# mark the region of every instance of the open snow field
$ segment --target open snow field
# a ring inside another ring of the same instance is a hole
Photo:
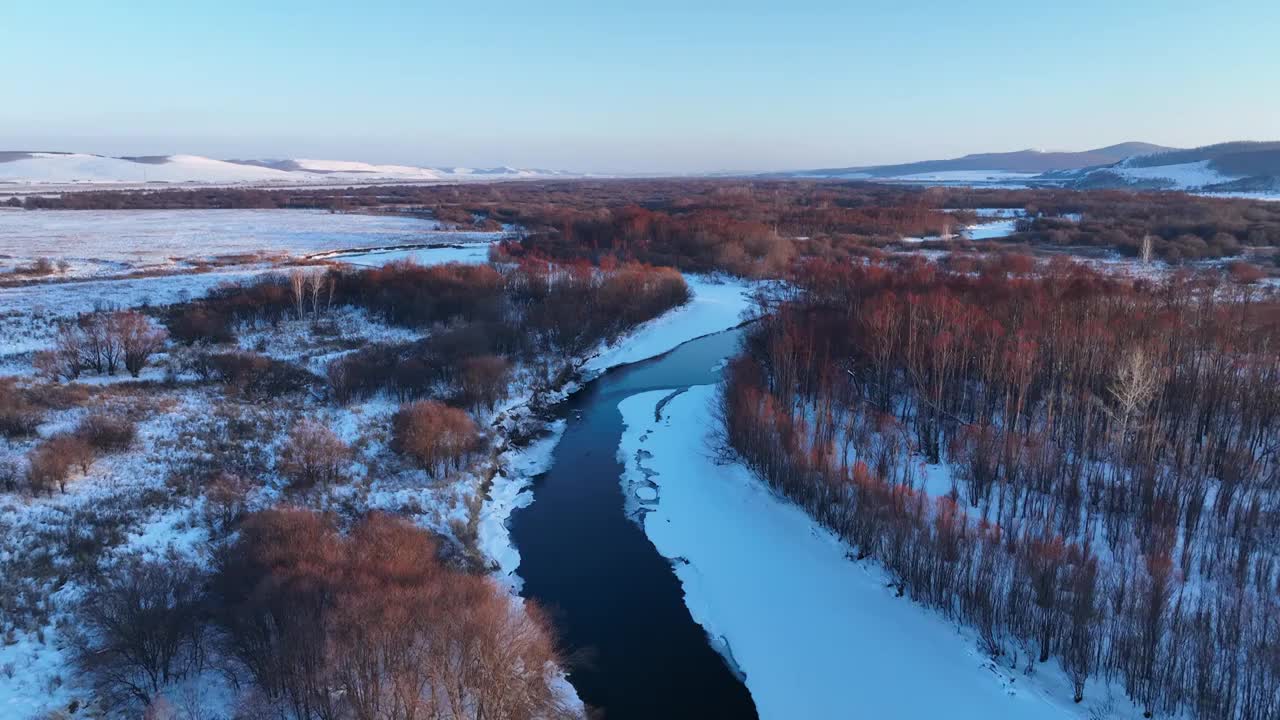
[[[692,614],[742,673],[762,718],[946,718],[954,720],[1081,718],[1105,705],[1102,697],[1074,706],[1069,686],[1056,665],[1041,665],[1032,678],[993,663],[978,651],[975,641],[936,614],[893,594],[877,565],[852,561],[848,547],[738,464],[717,462],[713,435],[716,386],[696,386],[657,407],[672,392],[661,390],[632,396],[619,404],[626,427],[618,452],[627,469],[623,482],[629,496],[646,499],[643,528],[660,553],[672,560]]]
[[[381,249],[403,245],[439,245],[496,240],[502,233],[458,232],[442,230],[434,220],[388,215],[338,214],[322,211],[269,209],[265,210],[198,210],[16,211],[0,213],[0,273],[6,273],[44,257],[69,262],[66,272],[56,275],[76,277],[120,275],[132,272],[189,268],[213,261],[223,263],[250,256],[306,256],[329,251],[360,249]]]
[[[241,282],[266,273],[283,271],[275,262],[341,262],[361,266],[378,266],[402,259],[429,265],[451,262],[485,263],[490,246],[502,233],[443,230],[432,220],[388,215],[335,214],[308,210],[233,210],[43,211],[0,212],[0,282],[0,306],[0,365],[12,364],[6,359],[50,346],[58,321],[100,308],[158,307],[199,297],[221,284]],[[50,258],[56,270],[48,275],[13,274],[16,269],[29,267],[40,258]]]

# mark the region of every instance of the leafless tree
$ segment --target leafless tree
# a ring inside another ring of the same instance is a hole
[[[185,561],[169,560],[161,562],[134,558],[109,572],[90,593],[83,606],[84,633],[77,637],[77,665],[91,677],[104,696],[118,703],[133,702],[144,707],[150,704],[168,684],[184,678],[202,663],[201,640],[202,631],[201,584],[195,568]]]
[[[134,378],[138,377],[152,355],[161,349],[167,336],[164,330],[153,326],[147,317],[139,313],[130,311],[112,314],[109,323],[110,330],[115,336],[126,368]]]

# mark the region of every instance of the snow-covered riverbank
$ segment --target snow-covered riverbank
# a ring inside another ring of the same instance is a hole
[[[659,356],[691,340],[738,326],[752,306],[751,293],[755,284],[741,279],[685,275],[692,297],[689,302],[645,324],[618,342],[601,350],[582,364],[581,371],[587,378],[597,376],[610,368]],[[481,511],[478,538],[479,549],[495,567],[498,579],[518,591],[520,580],[515,574],[520,562],[519,554],[510,539],[508,524],[511,513],[535,501],[530,486],[532,478],[550,468],[551,456],[564,425],[560,423],[551,423],[546,436],[526,446],[507,450],[500,455],[500,470],[493,480]],[[555,393],[556,397],[544,401],[562,400],[581,386],[574,382]],[[513,413],[529,409],[527,400],[522,407],[513,409]]]
[[[657,406],[672,391],[655,391],[632,396],[619,404],[626,427],[619,452],[627,470],[623,480],[628,497],[643,491],[648,511],[643,517],[644,530],[659,552],[672,560],[693,616],[741,671],[762,718],[837,717],[989,719],[993,718],[1084,718],[1096,704],[1072,705],[1070,691],[1057,669],[1042,665],[1033,679],[999,666],[980,654],[972,640],[941,617],[891,592],[880,569],[870,562],[855,563],[848,556],[848,547],[738,464],[717,463],[713,446],[715,386],[696,386],[668,400],[655,420]]]

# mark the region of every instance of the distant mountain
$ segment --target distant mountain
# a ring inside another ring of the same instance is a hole
[[[523,179],[546,177],[572,177],[568,172],[519,169],[507,167],[479,169],[465,168],[438,168],[401,165],[379,165],[360,162],[305,159],[237,160],[227,161],[192,155],[138,156],[114,157],[80,153],[51,152],[0,151],[0,183],[52,185],[101,184],[222,184],[281,185],[350,182],[416,182]]]
[[[1015,177],[1029,177],[1052,171],[1073,170],[1112,164],[1133,156],[1175,150],[1162,146],[1139,142],[1127,142],[1102,148],[1077,152],[1048,152],[1031,149],[1012,152],[971,154],[958,158],[889,165],[819,169],[773,174],[797,177],[821,177],[855,179],[894,179],[927,181],[931,179],[961,181],[967,176],[977,179],[1011,179]]]
[[[1043,180],[1073,188],[1121,188],[1167,190],[1192,190],[1214,192],[1280,192],[1280,142],[1229,142],[1197,148],[1136,155],[1106,166],[1044,174]]]

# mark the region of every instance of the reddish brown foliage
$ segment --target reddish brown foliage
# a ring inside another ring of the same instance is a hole
[[[214,586],[227,651],[237,657],[272,703],[298,717],[417,718],[442,717],[562,717],[568,715],[554,686],[556,653],[549,629],[536,611],[525,613],[486,578],[457,573],[441,566],[431,536],[407,523],[384,515],[372,515],[360,523],[344,538],[325,517],[304,510],[272,510],[247,518],[239,539],[222,560]]]
[[[393,422],[393,447],[399,452],[411,458],[435,477],[440,477],[449,471],[459,469],[480,446],[481,437],[473,420],[465,411],[430,400],[421,400],[404,405],[395,416]]]

